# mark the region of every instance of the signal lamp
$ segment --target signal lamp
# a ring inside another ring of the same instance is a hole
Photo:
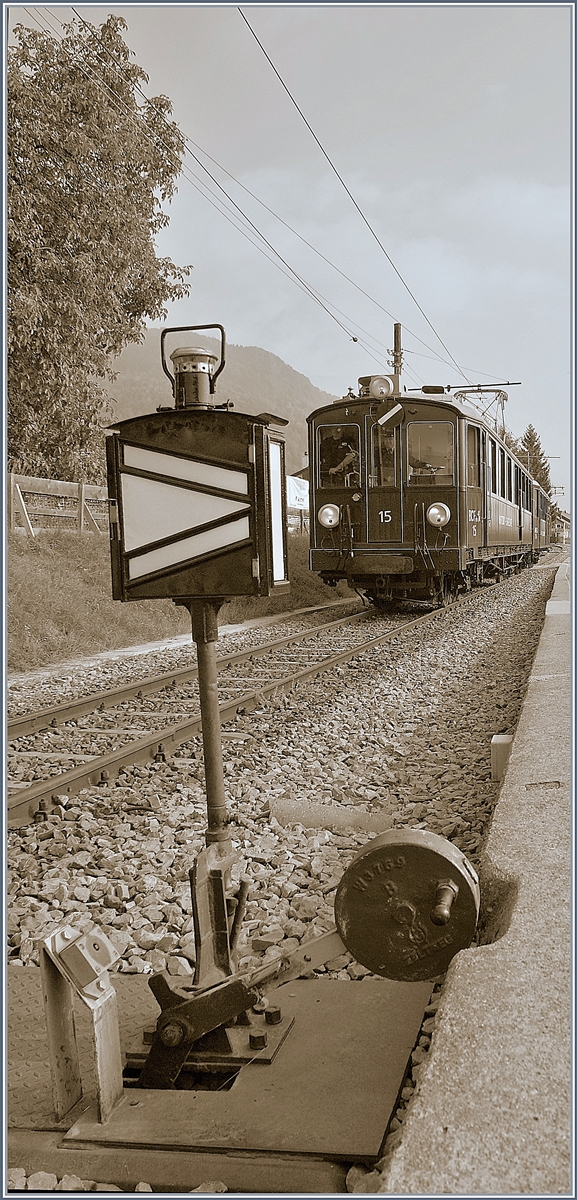
[[[438,502],[430,505],[427,510],[426,515],[426,519],[432,526],[440,528],[444,527],[449,522],[451,515],[450,508],[444,503]]]
[[[326,504],[319,509],[317,516],[318,520],[321,525],[328,528],[338,525],[340,518],[340,510],[338,505],[332,504]]]

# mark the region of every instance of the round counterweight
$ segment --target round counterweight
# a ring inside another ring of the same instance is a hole
[[[435,978],[445,972],[454,954],[470,945],[475,932],[480,900],[479,883],[475,872],[463,854],[443,837],[424,831],[408,829],[385,832],[363,847],[343,874],[335,897],[335,920],[340,937],[355,960],[373,972],[394,980],[412,982]]]

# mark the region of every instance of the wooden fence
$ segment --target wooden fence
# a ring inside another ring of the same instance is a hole
[[[55,528],[67,528],[81,532],[87,530],[103,534],[108,533],[108,496],[106,487],[74,482],[23,476],[10,473],[8,477],[8,527],[10,531],[22,529],[34,537],[38,529]]]
[[[89,530],[101,534],[107,534],[109,524],[107,487],[57,480],[23,476],[11,473],[8,477],[8,526],[10,531],[23,530],[34,537],[38,529],[55,528],[67,528],[79,531]],[[309,529],[308,493],[299,495],[295,492],[295,482],[290,475],[287,479],[287,522],[289,530],[304,533]],[[302,489],[302,482],[299,478],[296,482]]]

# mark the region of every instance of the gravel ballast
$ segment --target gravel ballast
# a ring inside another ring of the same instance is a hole
[[[258,965],[332,925],[334,889],[351,856],[373,835],[357,828],[364,814],[380,814],[393,827],[409,826],[441,834],[462,849],[475,868],[501,785],[491,780],[491,736],[515,731],[553,577],[552,570],[531,570],[473,596],[470,603],[440,612],[435,620],[394,639],[229,723],[223,749],[232,841],[241,854],[235,872],[253,880],[241,942],[240,967]],[[117,781],[87,790],[40,823],[9,832],[9,886],[8,931],[10,970],[23,970],[38,962],[37,943],[65,920],[84,930],[99,925],[117,946],[121,972],[192,974],[194,954],[188,872],[195,854],[203,847],[206,816],[201,741],[195,737],[166,762],[128,768]],[[433,996],[388,1133],[388,1150],[402,1136],[403,1112],[426,1061],[437,1000]],[[351,827],[337,831],[301,823],[283,827],[270,811],[282,812],[282,800],[306,809],[311,802],[351,814]],[[360,985],[368,972],[347,954],[314,973]],[[101,676],[93,663],[81,690],[99,690],[120,682],[119,672],[133,670],[134,662],[107,664]],[[31,708],[63,700],[45,679],[26,690],[19,685],[19,703]],[[176,664],[171,650],[169,661],[157,652],[142,674],[172,669]],[[378,1190],[361,1169],[349,1190]],[[281,636],[285,625],[270,627],[270,636]]]

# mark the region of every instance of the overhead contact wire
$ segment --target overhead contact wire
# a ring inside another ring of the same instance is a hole
[[[403,277],[392,261],[390,254],[386,251],[384,246],[379,237],[363,212],[360,205],[356,202],[355,198],[339,172],[338,171],[313,129],[307,120],[305,115],[302,111],[281,75],[278,71],[274,63],[265,49],[262,42],[254,31],[250,22],[246,17],[240,6],[239,7],[240,15],[244,21],[258,45],[275,73],[278,80],[286,91],[290,101],[294,106],[301,117],[311,135],[317,144],[320,151],[324,156],[331,169],[344,189],[359,215],[383,253],[387,261],[391,265],[393,270],[409,294],[414,303],[432,331],[451,360],[452,364],[456,366],[459,373],[470,383],[461,367],[459,367],[457,360],[453,357],[450,351],[430,320],[413,293],[410,289],[408,284]]]
[[[387,349],[382,343],[335,305],[325,296],[306,282],[279,253],[212,174],[190,148],[187,143],[194,146],[294,235],[368,299],[394,320],[393,314],[389,313],[381,304],[294,229],[281,217],[186,134],[182,133],[185,153],[189,153],[192,158],[236,209],[235,214],[212,189],[184,164],[178,159],[178,165],[187,181],[257,250],[288,279],[297,284],[305,294],[316,301],[323,309],[353,341],[357,342],[378,364],[385,371],[385,366],[375,353],[372,347],[351,333],[330,310],[332,308],[354,327],[364,333],[370,342]],[[110,67],[126,82],[130,83],[148,105],[168,127],[169,123],[166,115],[151,102],[137,82],[128,78],[105,45],[95,29],[71,6],[72,13],[96,36],[108,56],[108,62],[100,55],[95,55],[103,65]],[[121,97],[102,79],[97,76],[86,62],[82,65],[81,56],[74,56],[84,74],[108,93],[109,103],[111,96],[120,104],[129,118],[142,126],[144,122],[137,111],[132,111]],[[237,212],[240,217],[271,251],[275,258],[271,258],[259,243],[253,240],[246,228],[238,223]],[[158,134],[151,135],[147,128],[144,135],[152,145],[162,145],[169,153],[174,153]],[[451,365],[409,329],[405,326],[409,334],[432,351],[433,359]],[[420,381],[405,363],[405,369],[415,382]],[[54,32],[54,28],[43,14],[44,23]],[[51,14],[63,29],[64,25],[55,14]],[[283,270],[276,258],[288,269]],[[406,353],[419,354],[407,349]],[[29,10],[24,8],[28,15],[32,16]],[[40,24],[38,15],[34,20]],[[64,41],[61,36],[60,45]]]
[[[200,159],[194,153],[188,146],[194,146],[207,158],[253,199],[259,204],[295,236],[333,269],[352,286],[378,307],[395,322],[396,319],[393,314],[388,311],[382,304],[367,292],[321,252],[297,231],[291,226],[262,200],[257,196],[239,180],[233,175],[206,151],[201,147],[187,134],[182,133],[185,143],[185,152],[189,153],[197,164],[209,177],[238,210],[244,219],[248,221],[252,226],[252,222],[229,195],[223,187],[208,170]],[[139,93],[145,101],[161,119],[164,123],[168,125],[167,116],[163,113],[152,104],[138,83],[129,79],[122,70],[119,64],[116,63],[110,51],[105,45],[102,39],[88,21],[86,21],[73,5],[70,5],[71,10],[80,22],[81,21],[95,35],[105,51],[108,55],[113,67],[116,72],[125,82],[129,82]],[[428,349],[430,349],[434,358],[448,366],[453,365],[444,359],[417,335],[405,325],[404,327],[409,334]],[[330,301],[319,292],[318,295],[328,304],[348,320],[351,320]],[[259,237],[264,237],[254,225],[253,226]],[[303,285],[305,290],[309,287],[304,280]],[[271,246],[272,251],[278,256],[278,252]],[[378,344],[383,345],[377,339],[371,338]],[[63,28],[63,22],[60,22],[59,18],[55,17]],[[101,62],[105,61],[101,56],[97,56]],[[292,268],[288,265],[288,269],[292,272]],[[452,363],[458,367],[454,359]],[[367,331],[363,331],[370,337]],[[252,244],[256,246],[256,243],[252,242]],[[468,378],[465,374],[463,378]],[[357,328],[361,328],[357,324]],[[411,351],[406,352],[411,354]],[[240,227],[234,226],[238,229]],[[484,374],[482,371],[480,374]],[[415,378],[414,374],[412,377]]]
[[[320,294],[299,275],[275,248],[258,228],[242,210],[234,200],[208,170],[190,150],[189,152],[196,162],[205,172],[216,186],[220,189],[237,211],[241,217],[287,269],[290,275],[297,284],[307,294],[322,308],[352,341],[362,343],[334,314],[326,305],[332,303],[328,300],[324,304]],[[121,104],[123,108],[130,118],[141,126],[145,123],[137,112],[133,112],[125,103],[122,98],[109,87],[104,80],[100,80],[97,75],[92,72],[89,66],[86,62],[82,65],[77,58],[78,65],[85,75],[99,86],[101,90],[105,89],[109,94],[108,99],[110,104],[114,102],[109,98],[112,97]],[[172,153],[171,148],[157,135],[151,136],[150,131],[146,130],[145,135],[152,145],[161,146],[168,150]],[[179,160],[178,164],[188,182],[193,182],[187,173],[187,169]],[[247,238],[256,249],[262,249],[249,237]],[[134,85],[146,101],[146,97],[138,85]],[[92,27],[81,16],[79,19],[90,28]],[[237,224],[235,227],[246,236],[248,236]],[[44,19],[49,28],[53,29],[54,27],[49,25],[45,17]],[[207,186],[199,180],[199,182],[203,188]],[[40,23],[39,18],[31,18],[36,20],[38,25]],[[231,220],[220,209],[225,218]],[[116,106],[116,111],[120,112],[123,111]],[[25,10],[29,16],[31,15],[26,8]],[[71,10],[78,16],[76,10]],[[154,111],[158,113],[158,110],[153,107]],[[61,24],[59,18],[55,18]],[[350,322],[354,325],[356,322]],[[269,261],[274,262],[270,258]]]

